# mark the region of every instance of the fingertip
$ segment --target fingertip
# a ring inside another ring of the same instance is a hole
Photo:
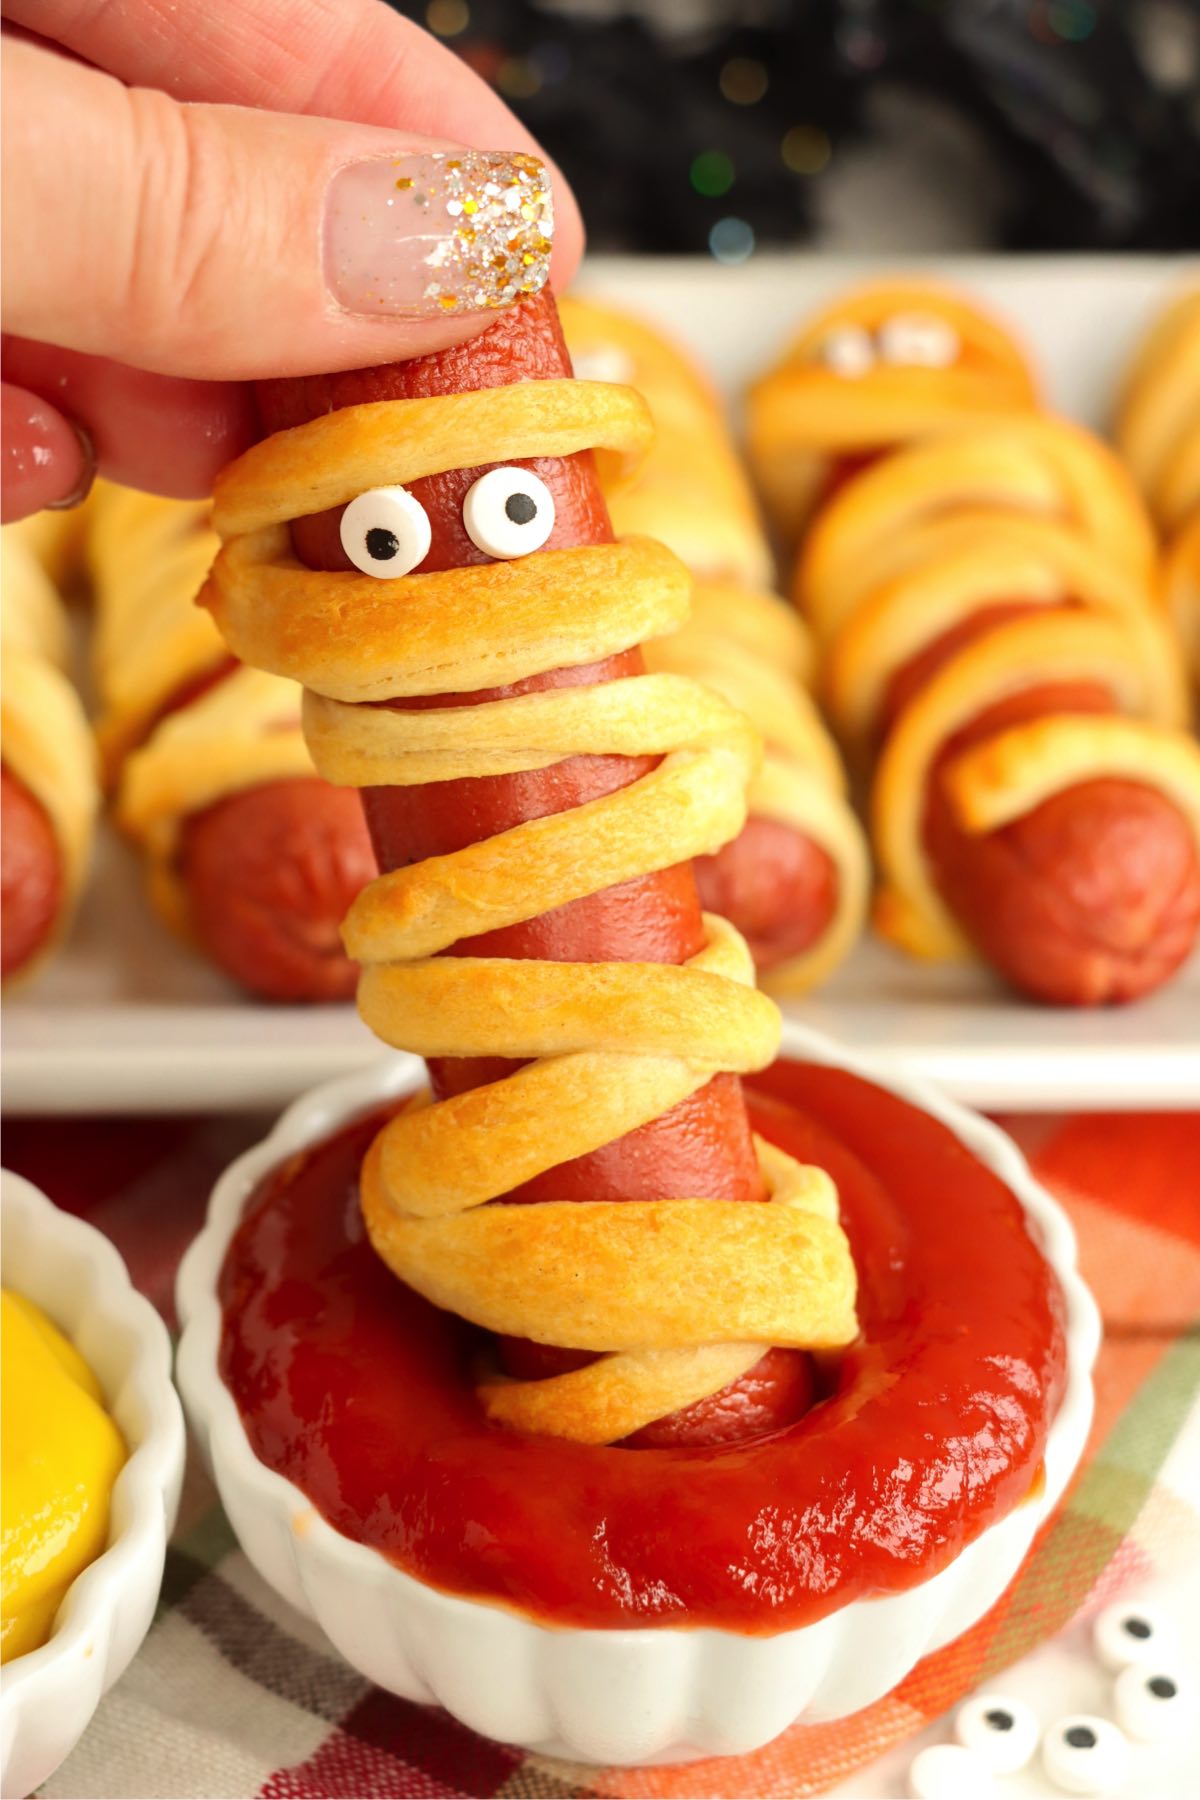
[[[6,381],[0,389],[0,430],[4,444],[2,487],[0,491],[0,518],[5,524],[46,508],[65,508],[79,503],[86,496],[95,472],[95,457],[89,435],[70,417],[36,392]]]

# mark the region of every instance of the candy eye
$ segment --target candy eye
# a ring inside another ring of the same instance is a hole
[[[845,325],[831,330],[817,347],[820,360],[834,373],[846,379],[858,379],[868,374],[875,365],[876,357],[875,347],[869,333],[858,325]]]
[[[1089,1795],[1107,1793],[1124,1785],[1130,1770],[1131,1759],[1129,1742],[1114,1724],[1097,1716],[1078,1714],[1059,1720],[1047,1732],[1042,1744],[1042,1759],[1046,1773],[1055,1786],[1069,1793]]]
[[[617,345],[601,343],[588,348],[572,352],[572,361],[575,377],[584,380],[627,385],[633,382],[635,373],[633,359]]]
[[[395,578],[408,573],[424,559],[430,549],[431,531],[428,517],[422,505],[402,486],[373,489],[358,496],[344,510],[340,524],[340,539],[346,554],[357,569],[366,574],[382,578]]]
[[[529,471],[516,467],[499,467],[480,477],[467,492],[463,504],[463,521],[471,541],[488,556],[500,559],[520,558],[543,547],[555,524],[555,504],[549,489],[541,479]]]
[[[949,324],[936,316],[914,313],[896,315],[882,323],[878,333],[879,352],[884,362],[892,365],[937,368],[947,368],[957,361],[960,351],[960,341],[957,334]]]
[[[1145,1605],[1126,1602],[1109,1606],[1097,1615],[1093,1625],[1093,1642],[1096,1655],[1106,1668],[1115,1671],[1135,1665],[1147,1668],[1161,1662],[1173,1662],[1176,1645],[1176,1634],[1170,1621],[1158,1609]]]
[[[1141,1742],[1168,1741],[1176,1737],[1187,1727],[1194,1701],[1183,1678],[1176,1672],[1152,1672],[1135,1664],[1122,1671],[1114,1685],[1114,1702],[1118,1722],[1129,1736]]]
[[[1019,1700],[996,1694],[983,1694],[972,1698],[961,1706],[955,1716],[954,1731],[957,1742],[980,1756],[994,1772],[1007,1774],[1021,1769],[1030,1761],[1037,1746],[1039,1735],[1038,1721],[1031,1708]]]

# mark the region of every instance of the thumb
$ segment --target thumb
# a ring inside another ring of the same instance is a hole
[[[549,170],[528,152],[476,151],[377,127],[229,106],[178,103],[156,90],[126,88],[112,76],[20,41],[6,47],[3,81],[4,330],[159,372],[205,379],[250,379],[362,366],[432,351],[477,333],[498,308],[538,290],[549,277],[553,223]],[[555,263],[555,280],[568,278],[581,247],[574,231]]]

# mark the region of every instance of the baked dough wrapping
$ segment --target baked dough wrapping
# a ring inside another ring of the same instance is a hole
[[[243,788],[314,773],[300,726],[300,693],[294,682],[247,667],[228,670],[229,654],[208,614],[195,603],[220,543],[210,525],[210,503],[168,500],[101,481],[92,495],[86,551],[95,599],[93,663],[101,710],[96,729],[118,824],[144,852],[150,897],[166,922],[184,938],[193,935],[186,896],[176,865],[181,829],[188,816]],[[196,692],[182,706],[175,703],[194,686]]]
[[[1126,374],[1115,421],[1116,443],[1148,503],[1164,540],[1163,587],[1168,611],[1180,636],[1193,683],[1200,690],[1200,289],[1179,294],[1147,332]]]
[[[962,426],[973,418],[1029,411],[1038,404],[1034,378],[1019,346],[1003,326],[954,290],[923,279],[872,281],[834,299],[804,324],[776,364],[750,388],[747,410],[747,440],[752,469],[772,523],[785,547],[794,546],[840,459],[875,455],[921,437]]]
[[[4,685],[0,697],[0,751],[5,765],[40,805],[48,819],[61,858],[62,899],[53,927],[35,954],[21,965],[18,978],[25,980],[53,953],[69,926],[89,869],[99,792],[94,744],[79,695],[64,670],[69,651],[69,626],[56,584],[40,558],[47,552],[55,568],[65,572],[66,562],[53,554],[67,533],[57,526],[48,532],[40,516],[4,527],[0,549],[0,635]]]
[[[1169,538],[1200,510],[1200,290],[1190,290],[1177,296],[1147,332],[1127,372],[1115,419],[1115,440],[1164,536]]]
[[[824,931],[805,951],[759,971],[763,988],[782,997],[795,997],[818,985],[841,963],[861,933],[869,896],[869,861],[864,834],[846,796],[846,780],[839,753],[807,689],[815,664],[810,635],[792,610],[769,590],[772,560],[744,474],[728,433],[718,400],[696,365],[662,335],[631,316],[604,305],[568,297],[559,307],[576,371],[631,384],[643,395],[654,421],[656,438],[633,479],[609,493],[610,514],[618,532],[645,532],[671,547],[696,575],[691,616],[678,630],[646,647],[648,667],[686,675],[712,688],[749,717],[765,743],[762,761],[749,779],[748,814],[777,821],[808,837],[828,856],[836,873],[836,902]]]
[[[1112,695],[1118,716],[1056,715],[1018,725],[942,763],[942,776],[961,829],[988,833],[1075,784],[1102,777],[1127,777],[1167,794],[1200,837],[1200,751],[1186,736],[1187,693],[1179,646],[1157,597],[1153,532],[1132,483],[1111,452],[1079,427],[1042,415],[946,434],[898,452],[857,476],[818,517],[799,562],[797,594],[824,652],[823,682],[832,720],[855,763],[871,771],[870,824],[881,879],[874,914],[881,933],[917,956],[943,959],[969,954],[969,942],[938,892],[922,833],[930,773],[948,741],[995,704],[1041,684],[1097,683]],[[938,644],[937,667],[907,689],[893,685]]]
[[[769,1063],[778,1045],[778,1011],[755,987],[748,949],[730,925],[706,914],[707,945],[685,967],[439,957],[450,945],[717,848],[740,829],[759,744],[745,719],[711,690],[673,672],[649,672],[588,687],[545,690],[465,708],[395,711],[370,702],[498,687],[569,664],[598,661],[683,626],[690,578],[671,551],[642,537],[395,580],[305,569],[289,550],[288,518],[350,501],[363,489],[487,461],[562,454],[597,445],[625,463],[644,450],[652,429],[644,405],[629,390],[602,383],[548,380],[439,398],[363,404],[277,434],[235,462],[217,484],[214,519],[223,541],[204,598],[235,654],[305,684],[305,723],[317,769],[333,782],[406,785],[539,768],[576,754],[654,754],[663,760],[629,787],[567,812],[529,821],[472,846],[379,876],[350,908],[343,939],[362,967],[359,1010],[384,1041],[431,1056],[495,1055],[523,1061],[516,1073],[440,1102],[423,1093],[380,1131],[363,1166],[361,1200],[371,1242],[396,1274],[431,1300],[489,1329],[598,1352],[598,1362],[539,1382],[481,1377],[480,1401],[496,1421],[588,1442],[609,1443],[736,1380],[773,1344],[832,1348],[854,1337],[855,1274],[828,1177],[759,1142],[759,1162],[773,1203],[756,1207],[681,1195],[650,1204],[488,1204],[522,1183],[655,1119],[722,1071],[748,1072]]]

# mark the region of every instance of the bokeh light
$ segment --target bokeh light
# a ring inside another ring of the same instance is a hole
[[[809,124],[801,124],[790,128],[783,137],[780,148],[781,159],[787,168],[796,174],[811,175],[819,173],[828,163],[832,154],[832,147],[827,133],[819,127]]]
[[[435,35],[445,38],[456,37],[466,30],[470,22],[470,9],[465,0],[429,0],[425,14],[426,27]]]
[[[761,61],[743,56],[735,56],[726,61],[720,72],[719,83],[721,93],[731,103],[739,105],[753,105],[763,98],[769,85],[768,71]]]
[[[720,264],[735,265],[743,263],[752,255],[755,248],[755,233],[747,221],[730,215],[716,222],[709,233],[709,246],[711,254]]]
[[[697,193],[710,198],[723,196],[733,186],[736,171],[731,157],[722,150],[707,150],[700,153],[693,159],[690,170],[691,185]]]

